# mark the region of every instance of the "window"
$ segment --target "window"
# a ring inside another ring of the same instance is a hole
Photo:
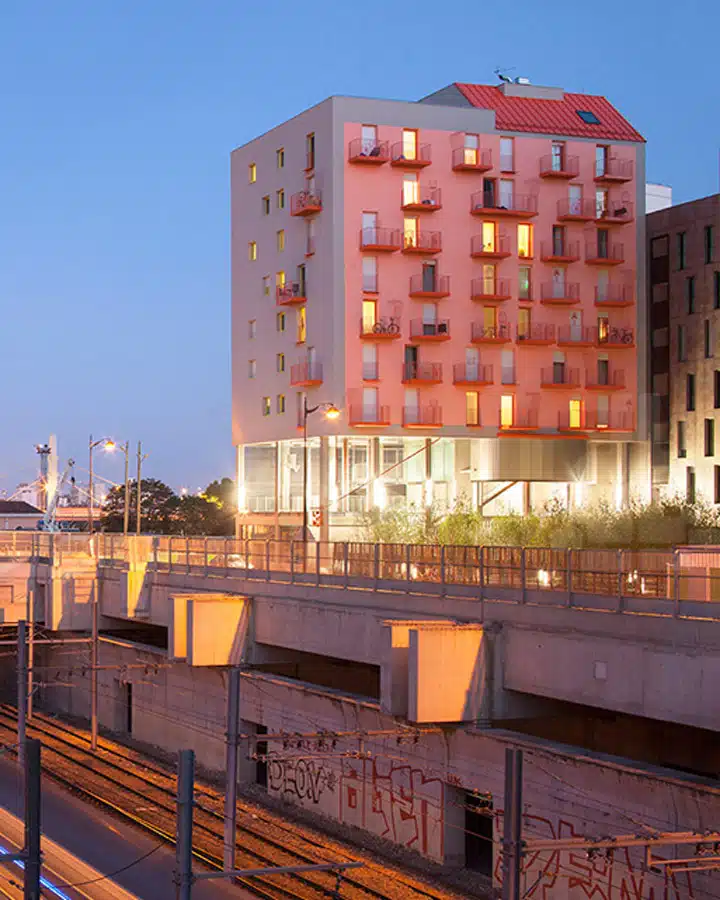
[[[278,312],[276,315],[276,330],[279,332],[285,332],[286,314],[283,312]]]
[[[554,225],[552,228],[552,255],[558,257],[563,257],[565,254],[565,228],[562,226]]]
[[[518,255],[521,258],[532,258],[533,254],[533,226],[528,224],[519,224],[517,229]]]
[[[686,289],[687,311],[688,314],[693,314],[695,311],[695,276],[689,276],[686,280]]]
[[[513,350],[503,350],[501,354],[501,384],[510,385],[516,383],[515,358],[515,354]]]
[[[362,303],[362,327],[363,333],[372,333],[377,321],[377,304],[375,300],[370,300],[364,299]]]
[[[506,138],[500,137],[500,170],[503,172],[514,172],[514,142],[512,138]]]
[[[520,266],[518,270],[518,296],[520,300],[531,300],[531,267],[527,266]]]
[[[469,426],[478,426],[480,422],[479,393],[470,391],[472,392],[466,392],[466,424]]]
[[[677,325],[677,356],[678,362],[686,361],[687,357],[686,334],[685,325]]]
[[[482,222],[482,240],[483,252],[490,253],[496,252],[497,245],[496,238],[497,229],[495,222]]]
[[[285,153],[284,148],[281,148],[276,151],[276,160],[277,168],[280,169],[284,168],[285,162]]]
[[[713,261],[713,242],[714,235],[713,230],[713,226],[709,225],[704,227],[704,260],[707,265]]]
[[[270,195],[265,195],[262,199],[262,209],[263,215],[269,215],[271,206],[270,201]]]
[[[506,179],[501,179],[499,183],[499,204],[500,208],[509,209],[513,209],[514,183],[512,180]]]
[[[609,337],[609,318],[607,313],[598,315],[597,326],[598,330],[597,335],[597,339],[599,343],[607,342]]]
[[[256,334],[256,324],[257,324],[255,319],[248,320],[248,338],[251,340],[255,338]]]
[[[262,398],[262,416],[269,416],[271,413],[271,398],[268,396]]]
[[[607,189],[598,188],[595,192],[595,215],[596,219],[601,219],[607,215],[609,204],[609,195]],[[578,204],[577,209],[580,210],[580,204]]]
[[[607,171],[607,165],[609,154],[609,147],[604,145],[597,145],[595,152],[595,177],[601,177],[605,175]]]
[[[369,256],[364,256],[362,260],[362,290],[366,292],[377,292],[378,288],[377,269],[377,257]]]
[[[677,454],[678,458],[686,458],[687,454],[686,441],[686,425],[685,421],[677,421]]]
[[[263,291],[263,295],[267,297],[270,293],[270,275],[264,275],[262,279]]]
[[[518,320],[517,327],[519,340],[527,340],[531,335],[531,309],[521,307],[518,311]]]
[[[577,114],[585,124],[596,125],[601,124],[600,120],[593,112],[585,110],[576,110]]]
[[[285,355],[282,353],[278,353],[276,356],[276,368],[277,372],[281,373],[285,371]]]
[[[569,427],[572,429],[578,429],[582,427],[582,401],[579,399],[570,399],[568,406],[568,415]]]
[[[248,244],[248,257],[250,261],[257,261],[257,241],[250,241]]]
[[[297,310],[296,335],[296,339],[297,343],[305,343],[307,335],[306,307],[302,307]]]
[[[402,136],[402,157],[407,160],[417,160],[417,130],[403,129]]]
[[[501,395],[500,414],[500,426],[504,428],[512,427],[514,419],[514,399],[513,395]]]
[[[363,125],[361,128],[361,152],[363,156],[378,155],[378,152],[373,153],[378,144],[377,133],[377,126],[373,125]]]
[[[553,141],[551,147],[551,170],[554,172],[562,172],[564,168],[565,154],[565,146],[564,142],[559,142]]]
[[[704,354],[706,359],[713,356],[711,337],[711,325],[710,321],[706,319],[704,322]]]
[[[278,394],[276,398],[276,411],[279,415],[285,413],[286,405],[286,400],[284,394]]]
[[[305,256],[308,257],[313,255],[315,251],[315,224],[314,219],[310,218],[306,220],[306,239]]]
[[[714,419],[706,419],[704,421],[704,455],[707,457],[713,457],[715,452],[714,431]]]
[[[482,266],[482,275],[483,295],[494,295],[498,289],[496,277],[497,273],[497,267],[492,264],[486,264]]]
[[[297,266],[297,279],[299,296],[303,297],[307,297],[307,277],[305,264],[301,264]]]
[[[284,251],[285,247],[285,230],[278,230],[276,235],[277,239],[277,250],[280,252]]]
[[[256,376],[257,367],[255,358],[248,361],[248,379],[254,379]]]
[[[416,248],[418,245],[418,219],[415,217],[404,217],[404,248]]]
[[[370,381],[377,380],[378,376],[378,368],[377,345],[373,343],[364,343],[362,350],[362,379]]]
[[[280,288],[284,286],[286,282],[285,272],[281,270],[276,273],[276,288]]]
[[[689,503],[695,503],[696,497],[696,480],[694,467],[689,466],[686,471],[686,501]]]
[[[250,184],[256,183],[257,179],[257,167],[255,163],[250,163],[248,166],[248,178]]]
[[[681,270],[685,268],[686,264],[686,232],[679,232],[676,237],[677,245],[677,251],[678,269]]]
[[[715,409],[720,409],[720,370],[714,370],[714,380],[713,384],[714,390],[714,405],[713,403]]]
[[[716,465],[714,467],[714,501],[716,504],[720,503],[720,466]]]
[[[419,203],[419,185],[417,173],[410,173],[403,176],[402,202],[403,206]]]
[[[713,309],[720,309],[720,272],[714,272],[713,295]]]
[[[688,373],[686,377],[686,411],[695,411],[695,375],[692,373]]]
[[[306,170],[312,170],[315,166],[315,133],[309,133],[306,137]]]
[[[478,151],[479,149],[479,136],[476,134],[465,134],[464,138],[463,161],[464,164],[470,166],[477,166],[479,157]]]
[[[276,207],[279,209],[284,209],[285,205],[285,193],[284,189],[280,189],[276,191]]]

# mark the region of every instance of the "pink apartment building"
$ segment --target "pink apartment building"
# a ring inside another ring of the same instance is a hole
[[[232,152],[232,283],[233,443],[237,447],[239,498],[243,524],[257,533],[288,534],[299,526],[303,502],[302,406],[332,403],[341,409],[341,418],[329,422],[319,410],[309,416],[307,502],[321,537],[349,537],[359,512],[397,502],[450,504],[461,495],[490,514],[503,508],[524,511],[556,496],[573,505],[600,498],[619,503],[649,492],[646,413],[644,213],[644,138],[602,97],[564,93],[563,89],[514,83],[497,86],[453,84],[415,103],[334,96]]]

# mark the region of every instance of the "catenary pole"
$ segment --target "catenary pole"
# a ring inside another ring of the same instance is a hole
[[[238,782],[238,742],[239,720],[240,670],[232,667],[229,671],[227,700],[226,775],[224,821],[224,869],[229,870],[235,869],[236,845],[237,786]]]

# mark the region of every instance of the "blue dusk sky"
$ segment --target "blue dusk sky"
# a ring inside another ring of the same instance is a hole
[[[88,433],[145,442],[148,474],[192,490],[234,470],[230,433],[229,156],[231,149],[333,93],[414,100],[453,81],[496,83],[492,71],[499,66],[543,84],[607,96],[648,140],[648,180],[672,184],[677,203],[718,191],[719,110],[717,41],[720,7],[712,0],[674,4],[661,0],[554,3],[525,0],[502,3],[395,2],[195,0],[0,0],[0,308],[2,312],[2,395],[0,435],[0,490],[36,476],[34,445],[56,432],[62,460],[72,455],[86,467]],[[103,475],[120,480],[120,459],[99,464]]]

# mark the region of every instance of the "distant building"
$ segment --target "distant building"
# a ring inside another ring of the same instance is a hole
[[[37,530],[39,521],[44,517],[42,510],[23,500],[0,500],[0,530]]]
[[[648,214],[662,210],[672,206],[672,187],[667,185],[648,183],[645,188],[646,212]]]
[[[42,498],[42,492],[37,483],[20,483],[12,494],[13,499],[27,503],[33,506],[40,507],[40,502]]]

